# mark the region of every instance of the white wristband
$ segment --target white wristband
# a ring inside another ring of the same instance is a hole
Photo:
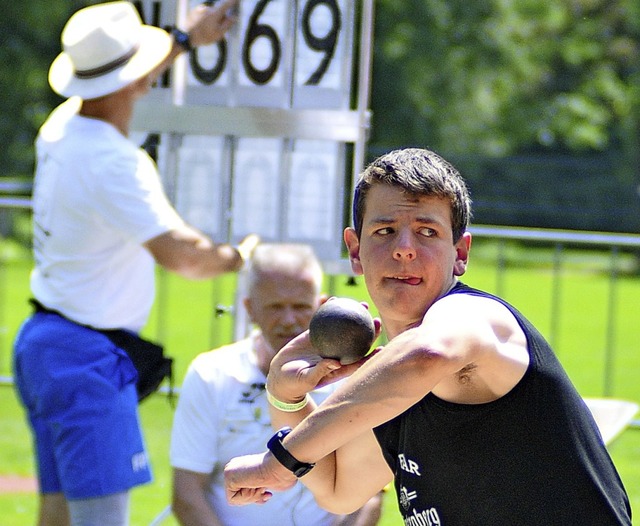
[[[305,407],[309,402],[309,396],[310,395],[306,394],[302,401],[295,403],[289,403],[283,402],[274,397],[267,389],[266,394],[268,402],[274,407],[279,410],[285,412],[296,412],[300,410]]]

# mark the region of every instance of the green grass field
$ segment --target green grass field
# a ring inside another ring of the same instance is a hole
[[[576,253],[574,264],[567,264],[563,273],[558,316],[551,318],[553,277],[548,264],[550,256],[547,251],[529,252],[527,265],[510,263],[499,285],[491,246],[476,241],[475,258],[465,279],[468,284],[492,291],[501,288],[502,294],[534,322],[547,337],[553,332],[554,347],[582,396],[603,396],[605,381],[605,349],[608,342],[613,342],[612,396],[640,402],[640,330],[637,318],[637,299],[640,294],[640,277],[622,274],[617,285],[615,299],[617,318],[614,332],[607,334],[605,324],[610,285],[602,269],[607,260],[597,253]],[[235,277],[229,276],[210,282],[191,282],[163,273],[160,278],[159,298],[145,333],[150,337],[162,340],[176,360],[176,379],[179,384],[191,359],[200,352],[230,341],[233,335],[233,318],[231,314],[214,315],[216,305],[230,306],[234,303]],[[155,476],[154,483],[133,491],[131,519],[132,526],[147,526],[168,504],[170,497],[170,469],[168,463],[168,447],[172,415],[171,407],[163,395],[155,395],[141,405],[140,410]],[[0,375],[10,375],[11,342],[20,323],[30,310],[27,304],[29,260],[11,257],[0,268]],[[11,386],[0,386],[0,475],[34,476],[30,438],[21,409]],[[610,451],[629,493],[635,513],[640,513],[640,430],[631,427],[610,445]],[[5,526],[21,526],[34,523],[37,497],[33,494],[9,493],[0,495],[1,523]],[[360,278],[353,282],[343,275],[326,280],[326,291],[330,294],[347,296],[367,301],[368,296]],[[400,526],[401,522],[392,491],[387,496],[382,526]],[[162,525],[175,526],[176,522],[170,517]]]

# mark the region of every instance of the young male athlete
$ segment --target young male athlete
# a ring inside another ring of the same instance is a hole
[[[231,503],[266,502],[273,491],[291,486],[299,476],[324,507],[340,514],[355,509],[393,479],[401,512],[407,525],[631,525],[631,513],[627,495],[589,411],[544,338],[526,318],[504,300],[467,286],[458,280],[466,271],[472,239],[467,229],[471,212],[467,187],[455,167],[429,150],[409,149],[388,153],[375,161],[363,172],[356,186],[353,228],[347,228],[344,235],[354,273],[362,274],[390,342],[365,363],[344,367],[315,355],[306,332],[279,352],[271,366],[266,388],[282,409],[271,407],[273,426],[289,426],[273,436],[265,453],[233,459],[226,468],[227,497]],[[325,402],[316,407],[306,394],[317,385],[353,373]]]

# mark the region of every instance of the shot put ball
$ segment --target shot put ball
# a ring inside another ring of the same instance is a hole
[[[369,352],[375,338],[375,328],[373,320],[368,310],[360,302],[347,298],[332,298],[319,307],[310,322],[309,330],[311,343],[321,357],[336,359],[345,365],[358,361]]]

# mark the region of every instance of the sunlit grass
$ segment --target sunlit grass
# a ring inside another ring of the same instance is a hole
[[[613,289],[606,273],[609,263],[608,254],[572,250],[562,269],[558,295],[554,296],[553,252],[549,250],[533,250],[518,246],[510,248],[504,273],[500,279],[496,271],[496,246],[489,243],[475,242],[469,271],[463,280],[470,285],[500,293],[530,318],[553,343],[561,362],[583,396],[602,396],[605,388],[606,345],[612,348],[612,396],[640,402],[640,366],[638,308],[640,293],[640,277],[623,272]],[[236,279],[231,275],[214,281],[192,282],[161,272],[159,295],[146,335],[163,341],[168,351],[176,360],[176,383],[180,383],[189,362],[197,353],[233,340],[233,314],[223,312],[234,304]],[[168,462],[168,444],[173,410],[163,395],[156,395],[141,405],[140,410],[155,477],[154,483],[133,491],[131,526],[145,526],[168,505],[170,493],[170,470]],[[12,257],[0,267],[0,375],[10,376],[11,343],[20,324],[28,312],[28,275],[30,262],[20,257]],[[22,411],[10,386],[0,386],[0,474],[33,476],[31,442]],[[629,492],[634,510],[640,513],[640,429],[628,429],[609,448]],[[19,526],[34,523],[36,496],[29,494],[0,495],[3,526]],[[361,279],[336,276],[326,280],[325,288],[328,293],[370,301]],[[398,526],[402,524],[391,491],[386,500],[382,526]],[[615,302],[616,323],[613,332],[606,333],[607,306],[612,297]],[[624,263],[626,270],[633,269],[633,258],[625,256]],[[552,316],[554,300],[560,306],[557,314]],[[177,523],[170,518],[162,526],[173,526]],[[220,316],[215,315],[217,306],[225,306]]]

